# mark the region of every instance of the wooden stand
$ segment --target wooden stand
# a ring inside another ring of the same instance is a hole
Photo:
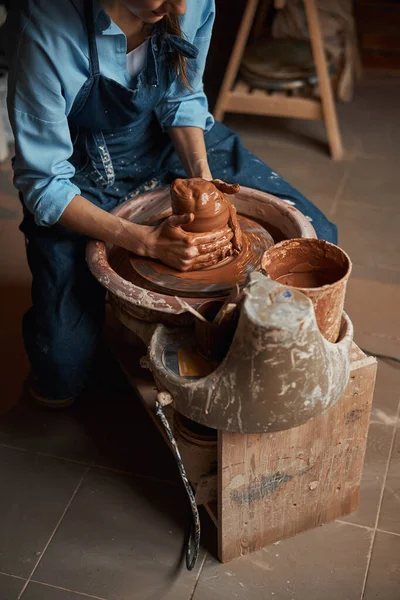
[[[218,529],[218,556],[223,563],[259,549],[267,545],[347,515],[357,509],[377,365],[375,359],[364,354],[354,344],[352,353],[351,376],[345,393],[335,406],[326,413],[300,427],[272,434],[237,434],[218,431],[218,474],[205,480],[196,493],[197,502],[204,505]],[[121,337],[114,334],[113,348],[122,367],[149,414],[166,439],[154,410],[157,393],[151,374],[139,366],[139,359],[146,349],[130,344],[136,337],[120,324]],[[213,499],[213,490],[217,490],[217,500]]]
[[[243,17],[228,65],[214,111],[214,115],[217,120],[223,120],[225,112],[301,118],[306,119],[324,119],[332,158],[339,161],[343,155],[343,149],[336,111],[333,93],[326,60],[323,41],[315,0],[304,0],[307,20],[309,28],[311,45],[319,83],[320,99],[292,97],[280,92],[268,93],[262,90],[252,89],[244,82],[239,80],[235,82],[260,0],[248,0]],[[275,0],[280,9],[283,2]],[[266,5],[264,1],[262,10]]]

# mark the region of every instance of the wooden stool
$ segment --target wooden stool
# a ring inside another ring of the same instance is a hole
[[[304,0],[307,20],[309,28],[312,51],[319,83],[320,99],[295,97],[291,97],[279,92],[268,93],[257,89],[251,90],[247,84],[240,80],[236,81],[241,62],[255,17],[260,0],[248,0],[236,40],[232,52],[214,111],[214,115],[217,120],[223,120],[225,112],[301,118],[306,119],[324,119],[332,158],[339,161],[343,155],[343,149],[332,88],[325,54],[323,40],[315,0]],[[265,12],[269,2],[264,0],[261,6],[260,22],[265,16]],[[282,8],[285,4],[284,0],[275,0],[275,8]]]
[[[345,393],[335,406],[319,417],[299,427],[271,434],[240,434],[218,431],[218,474],[203,479],[196,491],[196,502],[204,506],[218,529],[218,557],[223,563],[259,549],[267,545],[345,516],[355,511],[358,507],[360,487],[377,366],[375,358],[367,357],[354,343],[352,351],[350,379]],[[110,342],[123,369],[150,416],[168,443],[165,433],[155,413],[157,390],[150,372],[140,367],[139,359],[145,350],[143,345],[138,346],[136,336],[119,322],[113,321]]]

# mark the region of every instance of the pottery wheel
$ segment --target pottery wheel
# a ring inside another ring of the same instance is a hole
[[[274,244],[273,238],[261,225],[240,215],[238,219],[243,235],[243,248],[240,253],[227,259],[216,265],[203,270],[183,273],[152,259],[144,258],[132,254],[129,262],[134,271],[142,279],[144,288],[174,296],[195,297],[211,297],[228,295],[236,283],[240,286],[244,285],[250,272],[261,270],[261,260],[264,252]]]

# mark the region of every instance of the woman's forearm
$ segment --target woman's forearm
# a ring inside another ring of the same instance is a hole
[[[168,127],[168,133],[173,143],[175,149],[188,177],[201,177],[205,179],[212,179],[212,175],[208,163],[206,147],[204,137],[204,132],[201,128],[195,127]]]
[[[126,249],[140,255],[148,256],[148,249],[145,242],[149,228],[145,226],[136,224],[124,219],[111,214],[93,204],[82,196],[75,196],[65,209],[59,221],[60,224],[66,227],[91,238],[98,239]]]

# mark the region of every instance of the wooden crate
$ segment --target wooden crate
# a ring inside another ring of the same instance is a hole
[[[321,416],[299,427],[272,434],[254,434],[248,435],[219,432],[218,469],[218,537],[219,557],[222,563],[259,549],[267,545],[321,525],[354,512],[358,508],[360,487],[377,366],[375,358],[367,357],[354,347],[350,381],[344,394],[337,404]]]

